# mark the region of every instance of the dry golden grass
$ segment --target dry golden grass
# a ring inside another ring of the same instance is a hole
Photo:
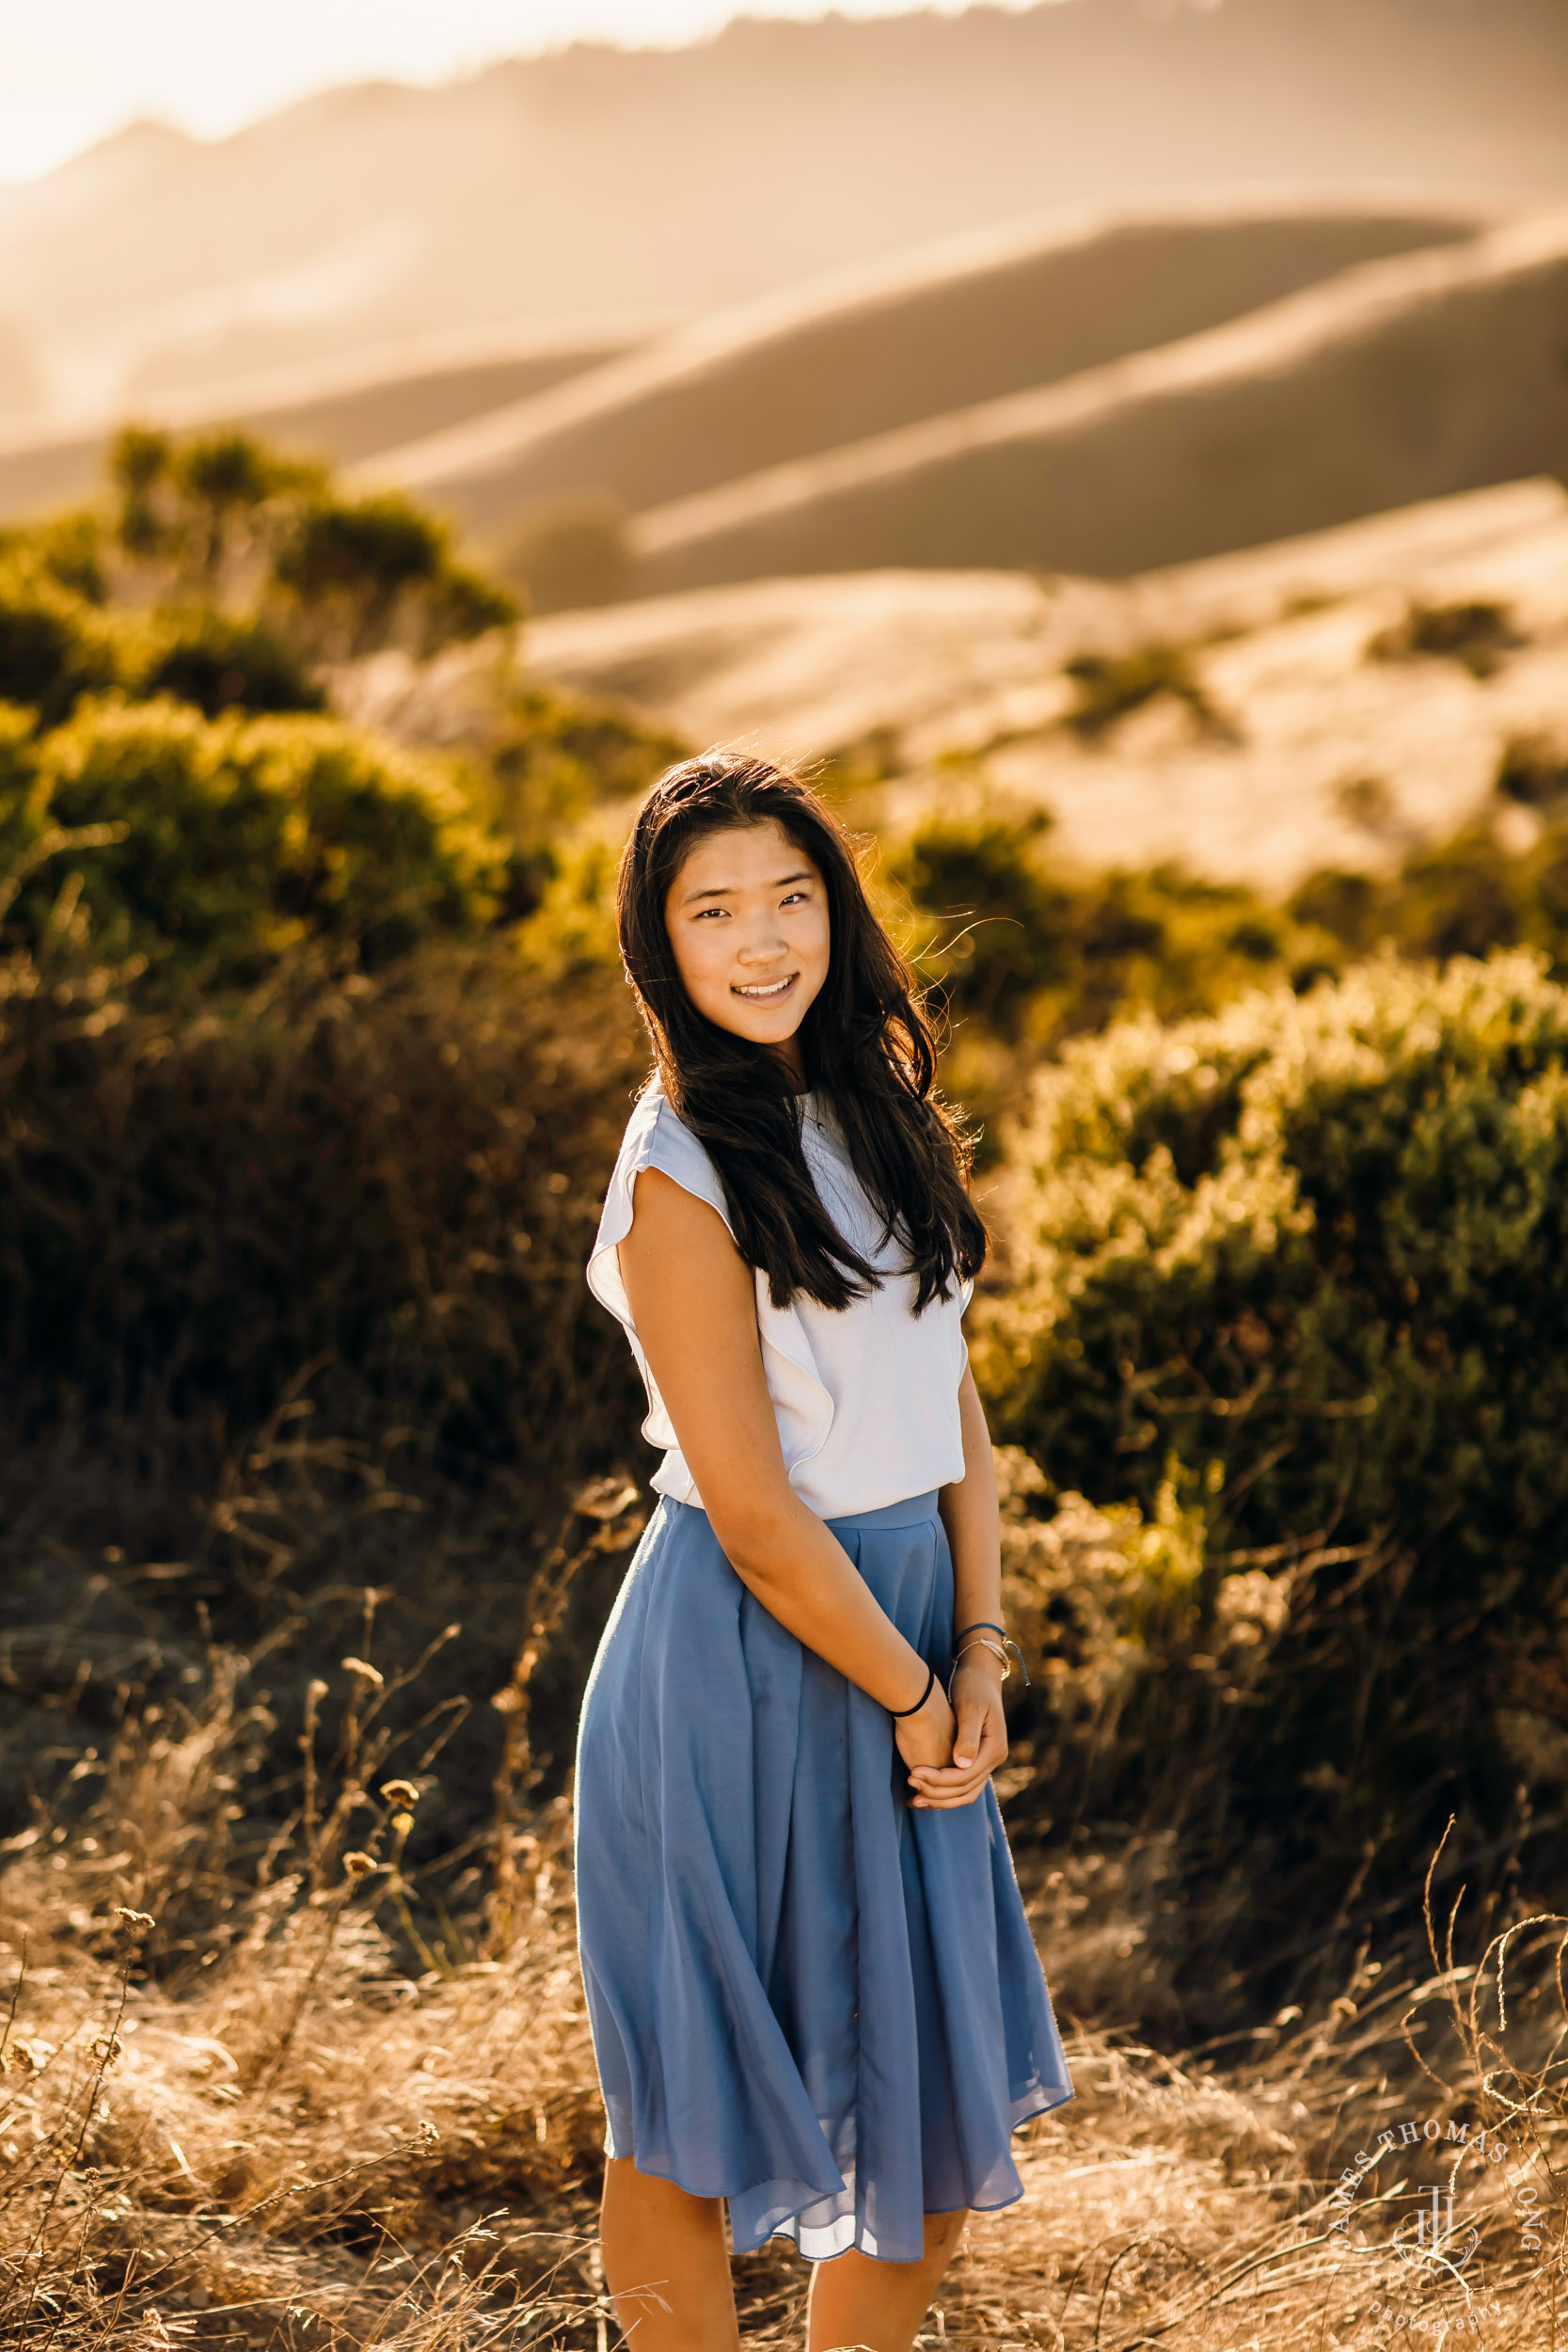
[[[176,2344],[456,2352],[482,2346],[607,2347],[619,2339],[602,2298],[592,2233],[601,2122],[573,1947],[565,1800],[508,1835],[506,1899],[433,1926],[399,1866],[421,1774],[375,1781],[375,1673],[354,1674],[342,1720],[310,1728],[303,1791],[244,1891],[226,1869],[250,1735],[230,1662],[217,1658],[197,1711],[126,1721],[104,1751],[101,1794],[70,1825],[43,1815],[7,1849],[0,1884],[0,2342],[82,2352]],[[975,2223],[921,2339],[980,2350],[1317,2352],[1416,2333],[1532,2351],[1558,2344],[1563,2221],[1556,2181],[1568,2152],[1563,2096],[1563,1921],[1520,1922],[1466,1963],[1427,1904],[1427,1964],[1359,1952],[1341,1991],[1312,2018],[1291,2010],[1211,2048],[1173,2055],[1115,2023],[1116,1983],[1101,1964],[1117,1909],[1140,1900],[1134,1873],[1085,1853],[1034,1884],[1033,1913],[1058,1983],[1098,1980],[1102,2016],[1069,2032],[1077,2100],[1020,2137],[1024,2202]],[[736,2265],[748,2344],[798,2343],[806,2273],[791,2256],[768,2249]],[[1427,2140],[1465,2122],[1469,2137],[1441,2141],[1459,2217],[1452,2266],[1411,2262],[1416,2190],[1431,2191]],[[161,1932],[136,1896],[212,1931],[164,1973],[141,1964]],[[1489,2165],[1473,2144],[1482,2124],[1505,2154]],[[343,1851],[350,1801],[362,1844]],[[410,1933],[429,1965],[408,1974]]]

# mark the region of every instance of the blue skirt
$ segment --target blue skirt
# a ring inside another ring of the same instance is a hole
[[[911,1809],[888,1713],[782,1627],[736,1576],[702,1510],[663,1500],[644,1534],[603,1635],[582,1707],[576,1783],[577,1882],[581,1963],[612,2154],[699,2196],[727,2198],[736,2251],[783,2233],[813,2260],[858,2249],[891,2262],[921,2257],[925,2212],[999,2208],[1022,2194],[1009,2138],[1021,2122],[1070,2098],[1071,2085],[991,1787],[960,1810]],[[828,1523],[888,1614],[940,1675],[949,1666],[954,1583],[946,1536],[932,1495]]]

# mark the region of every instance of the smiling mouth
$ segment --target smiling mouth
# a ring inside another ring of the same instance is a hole
[[[732,984],[732,992],[744,1001],[757,1005],[771,1005],[782,1001],[794,985],[799,975],[793,974],[773,983],[751,985]]]

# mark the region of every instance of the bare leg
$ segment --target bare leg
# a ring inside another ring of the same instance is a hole
[[[853,2249],[815,2265],[809,2298],[808,2352],[909,2352],[935,2292],[959,2244],[968,2214],[961,2211],[926,2216],[924,2259],[910,2263],[879,2262]]]
[[[638,2172],[630,2159],[607,2160],[601,2217],[601,2241],[606,2280],[625,2339],[634,2352],[738,2352],[739,2341],[721,2200],[692,2197],[671,2183]]]

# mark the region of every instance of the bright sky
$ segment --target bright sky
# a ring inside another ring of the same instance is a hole
[[[0,0],[0,182],[34,177],[129,121],[150,115],[204,136],[219,136],[314,89],[371,76],[434,84],[492,60],[586,39],[637,45],[679,44],[713,31],[733,14],[818,17],[833,0]],[[891,14],[920,0],[835,0],[840,13]]]

